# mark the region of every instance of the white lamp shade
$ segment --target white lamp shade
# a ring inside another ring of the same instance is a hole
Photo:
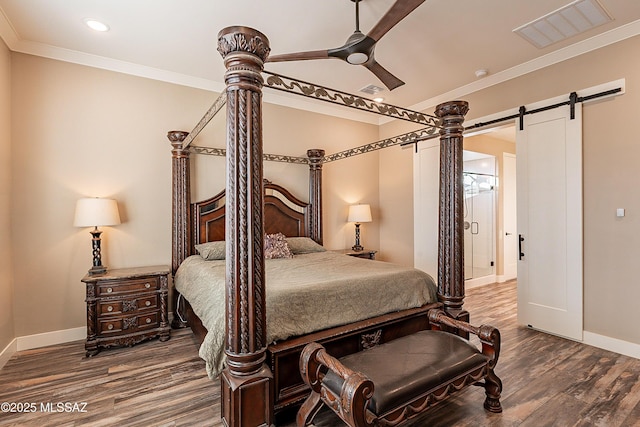
[[[101,226],[108,226],[117,225],[121,223],[116,200],[99,198],[84,198],[78,200],[76,206],[74,222],[74,226],[78,227]]]
[[[357,205],[351,205],[349,208],[348,218],[348,222],[357,222],[355,223],[371,222],[372,220],[371,212],[369,204],[359,204]]]

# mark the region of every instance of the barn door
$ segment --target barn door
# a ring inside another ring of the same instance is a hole
[[[518,275],[518,319],[519,323],[550,333],[581,341],[583,337],[583,291],[582,170],[582,126],[581,103],[575,104],[575,118],[571,120],[568,106],[524,116],[524,129],[520,131],[519,122],[516,125],[517,197],[517,222],[519,246]]]

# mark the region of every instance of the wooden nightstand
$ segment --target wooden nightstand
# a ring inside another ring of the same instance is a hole
[[[87,321],[87,337],[85,345],[87,357],[95,355],[103,348],[118,346],[131,346],[145,340],[157,337],[162,341],[170,339],[170,328],[168,320],[168,278],[170,271],[168,265],[118,269],[111,269],[100,275],[86,275],[82,280],[86,285]]]
[[[351,249],[346,249],[348,250],[338,251],[341,253],[349,256],[368,259],[375,260],[375,254],[378,252],[375,250],[369,250],[365,249],[361,251],[354,251]]]

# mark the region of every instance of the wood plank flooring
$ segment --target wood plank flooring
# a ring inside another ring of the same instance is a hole
[[[198,354],[196,343],[189,330],[174,331],[170,340],[164,343],[154,340],[129,348],[103,351],[93,358],[84,358],[84,342],[76,342],[16,353],[0,372],[0,402],[35,403],[36,412],[24,413],[0,412],[0,426],[72,427],[77,426],[221,426],[219,382],[208,379]],[[498,327],[502,335],[502,350],[496,371],[503,381],[502,414],[490,414],[483,409],[484,389],[472,387],[435,407],[428,413],[410,423],[410,427],[427,426],[607,426],[640,426],[640,360],[620,355],[516,326],[516,288],[515,281],[467,290],[465,305],[474,324],[488,323]],[[341,421],[328,411],[321,411],[314,422],[317,427],[342,426]],[[57,402],[79,403],[75,412],[47,412],[42,410],[57,410]],[[293,411],[277,416],[277,426],[295,426]]]

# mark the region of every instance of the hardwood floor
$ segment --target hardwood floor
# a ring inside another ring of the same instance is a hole
[[[188,329],[172,333],[171,339],[164,343],[157,340],[145,342],[134,347],[104,351],[91,358],[85,358],[84,341],[20,352],[12,357],[0,372],[0,402],[36,403],[37,413],[0,413],[0,426],[170,426],[220,425],[219,386],[208,379],[204,369],[204,362],[198,357],[196,341]],[[86,402],[85,412],[42,412],[40,405],[51,402]]]
[[[199,359],[195,340],[188,330],[173,331],[171,340],[164,343],[154,340],[129,348],[103,351],[93,358],[84,358],[84,342],[77,342],[20,352],[14,356],[0,372],[0,402],[35,403],[36,412],[24,413],[0,412],[0,426],[205,426],[221,426],[219,384],[207,378],[203,362]],[[640,360],[620,355],[516,326],[516,288],[513,282],[468,289],[465,304],[474,325],[488,323],[499,328],[502,335],[502,349],[496,372],[503,381],[502,414],[490,414],[483,409],[484,389],[472,387],[435,407],[425,415],[411,423],[410,427],[427,426],[640,426]],[[340,420],[327,411],[321,411],[314,422],[317,427],[342,426]],[[294,426],[294,412],[278,415],[277,425]],[[55,412],[58,402],[78,403],[73,412]]]

